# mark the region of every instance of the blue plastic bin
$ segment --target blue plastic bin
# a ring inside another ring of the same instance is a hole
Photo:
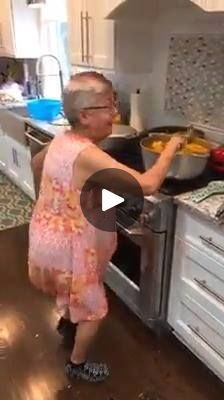
[[[41,99],[29,100],[27,102],[27,111],[30,117],[34,119],[50,122],[56,119],[59,114],[62,110],[62,104],[61,100],[42,98]]]

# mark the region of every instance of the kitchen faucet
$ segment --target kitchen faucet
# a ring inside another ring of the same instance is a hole
[[[57,57],[51,54],[44,54],[38,58],[36,65],[36,83],[37,97],[40,98],[40,94],[39,85],[41,82],[42,81],[38,78],[40,77],[49,76],[56,76],[54,75],[40,73],[40,66],[42,62],[45,57],[50,57],[54,59],[57,63],[58,67],[58,75],[60,80],[61,94],[62,96],[63,92],[63,86],[64,88],[63,81],[63,75],[60,61],[59,60]]]

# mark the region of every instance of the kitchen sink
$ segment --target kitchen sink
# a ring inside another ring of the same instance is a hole
[[[24,118],[28,118],[29,116],[27,112],[26,106],[13,106],[8,108],[8,111],[12,112]]]

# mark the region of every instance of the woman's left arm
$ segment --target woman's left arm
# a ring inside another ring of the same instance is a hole
[[[31,162],[31,166],[33,173],[36,192],[39,193],[39,189],[41,180],[44,162],[49,146],[48,144],[47,146],[33,157]]]

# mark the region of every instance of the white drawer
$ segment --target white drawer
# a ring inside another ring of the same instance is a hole
[[[189,244],[178,239],[176,239],[176,244],[181,250],[182,257],[179,261],[181,266],[181,278],[191,282],[197,287],[207,294],[212,298],[222,305],[224,310],[224,265],[219,263],[215,259],[210,257],[204,252],[202,252],[193,246]]]
[[[187,326],[189,321],[186,317],[190,313],[194,319],[194,327],[198,327],[203,326],[203,336],[211,347],[215,348],[217,352],[224,356],[224,306],[218,302],[212,297],[201,289],[191,281],[186,279],[182,279],[179,284],[180,291],[179,292],[179,297],[172,296],[169,306],[168,319],[169,324],[175,329],[178,320],[182,320]]]
[[[213,328],[217,332],[221,335],[224,335],[224,303],[223,299],[224,291],[224,271],[223,266],[215,261],[180,239],[176,237],[175,242],[174,255],[172,269],[170,292],[169,296],[168,317],[168,321],[172,327],[179,313],[178,308],[181,301],[184,301],[193,312],[197,308],[198,317]]]
[[[217,376],[224,381],[224,339],[220,336],[214,331],[205,323],[183,303],[180,303],[179,307],[179,314],[178,314],[173,327],[175,331],[174,332],[179,339],[186,344],[187,347],[191,349],[194,354],[198,356]]]
[[[176,231],[176,235],[182,239],[196,246],[207,254],[214,258],[224,265],[224,227],[222,227],[204,220],[203,218],[199,218],[196,214],[186,212],[182,208],[178,208],[177,217]]]
[[[181,284],[182,284],[182,295],[179,301],[183,304],[196,315],[200,321],[201,321],[220,337],[222,338],[222,343],[220,348],[217,343],[217,348],[223,349],[222,351],[224,352],[224,307],[221,305],[208,294],[204,292],[196,286],[190,282],[183,280]],[[213,336],[211,344],[215,338]],[[181,318],[183,317],[181,314]]]

